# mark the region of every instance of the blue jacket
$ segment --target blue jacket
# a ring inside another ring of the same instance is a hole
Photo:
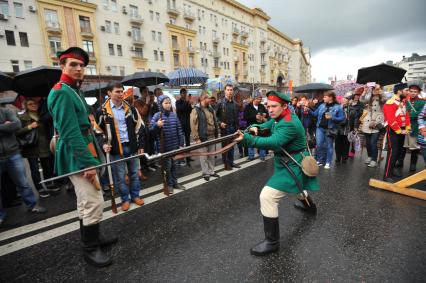
[[[330,110],[332,118],[328,121],[328,128],[333,128],[337,129],[339,127],[339,123],[345,120],[345,116],[342,108],[340,104],[335,103],[331,108]],[[324,102],[313,112],[312,113],[313,116],[317,117],[317,121],[316,126],[319,127],[321,119],[322,118],[324,113],[326,112],[327,106]]]
[[[174,112],[166,111],[163,110],[162,116],[162,120],[164,121],[163,129],[164,137],[164,152],[166,152],[177,149],[181,146],[184,146],[184,138],[180,122],[177,116]],[[160,112],[156,112],[150,122],[150,130],[156,132],[156,139],[159,140],[160,136],[160,129],[157,125],[157,122],[160,118]]]

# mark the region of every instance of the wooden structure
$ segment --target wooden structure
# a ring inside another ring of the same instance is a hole
[[[426,180],[426,169],[422,170],[422,171],[394,183],[390,183],[375,179],[370,179],[369,184],[372,187],[379,189],[391,191],[397,193],[408,196],[420,199],[426,200],[426,191],[424,191],[408,187],[412,185],[420,182]]]

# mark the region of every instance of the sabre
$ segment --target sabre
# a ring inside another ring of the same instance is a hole
[[[107,168],[108,175],[109,179],[109,184],[111,196],[111,204],[112,212],[116,214],[117,214],[117,208],[115,200],[115,191],[112,173],[111,166],[112,165],[108,165]],[[105,122],[107,133],[107,141],[108,139],[107,145],[111,146],[112,135],[111,134],[111,126],[110,121],[106,120],[105,118]],[[106,163],[110,163],[110,151],[106,152]],[[106,112],[105,108],[103,112]]]
[[[239,134],[237,132],[232,134],[228,135],[196,144],[191,145],[187,147],[174,150],[168,152],[151,155],[147,154],[148,153],[139,154],[116,160],[102,164],[90,167],[73,172],[62,175],[41,181],[40,184],[61,179],[64,178],[83,173],[90,170],[102,168],[108,166],[122,162],[126,162],[133,159],[138,158],[145,157],[149,161],[171,157],[177,156],[177,155],[189,152],[194,150],[233,139]]]

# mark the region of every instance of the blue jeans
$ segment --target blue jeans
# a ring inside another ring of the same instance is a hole
[[[138,173],[139,166],[138,165],[139,159],[134,159],[124,162],[117,163],[112,165],[113,180],[114,180],[115,186],[118,190],[123,203],[130,201],[129,194],[131,199],[138,198],[140,189],[141,188]],[[112,161],[131,156],[130,150],[130,146],[122,145],[123,153],[123,157],[119,155],[111,155],[111,161]],[[125,184],[126,166],[127,164],[128,175],[130,182],[130,188]]]
[[[373,133],[371,134],[365,133],[366,142],[367,154],[373,161],[377,161],[378,151],[377,142],[379,137],[379,133]]]
[[[0,178],[4,170],[5,171],[8,172],[24,202],[27,207],[31,209],[36,205],[36,199],[31,187],[28,181],[25,168],[24,162],[20,152],[11,156],[6,159],[0,159]],[[1,197],[1,191],[0,194],[0,219],[4,219],[5,213],[3,209]]]
[[[316,160],[323,164],[327,163],[331,164],[333,159],[334,138],[331,137],[326,135],[326,129],[319,127],[318,127],[316,131],[316,141],[317,145],[316,156]]]
[[[165,160],[164,161],[164,165],[166,173],[168,186],[171,187],[177,186],[176,164],[176,161],[170,158],[169,158]]]
[[[255,149],[253,148],[248,148],[248,155],[249,159],[254,159],[255,153]],[[265,158],[266,156],[266,150],[262,149],[258,149],[258,153],[260,157],[261,158]]]

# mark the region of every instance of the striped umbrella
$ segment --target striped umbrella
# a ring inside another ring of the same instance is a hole
[[[207,81],[208,77],[206,74],[199,70],[194,68],[180,68],[170,73],[169,73],[168,77],[170,78],[169,85],[172,86],[179,86],[186,85],[201,84],[205,83]]]

